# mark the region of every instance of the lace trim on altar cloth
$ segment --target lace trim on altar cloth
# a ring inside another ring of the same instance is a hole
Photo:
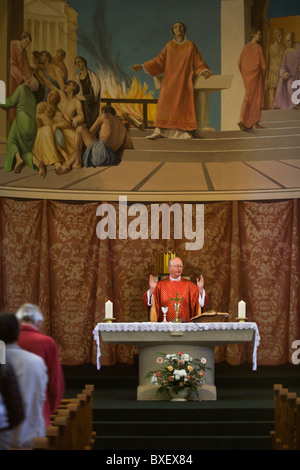
[[[252,322],[236,322],[204,323],[179,323],[177,324],[169,322],[163,322],[159,323],[151,322],[134,322],[130,323],[99,323],[93,331],[94,338],[97,344],[97,367],[99,370],[101,366],[100,361],[101,353],[99,332],[104,331],[116,331],[120,332],[140,331],[159,331],[174,332],[179,331],[183,332],[188,331],[215,330],[239,330],[252,329],[254,334],[253,343],[253,351],[252,370],[257,370],[257,349],[260,343],[260,337],[258,328],[256,323]]]

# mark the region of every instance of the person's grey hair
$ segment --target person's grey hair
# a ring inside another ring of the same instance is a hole
[[[168,267],[171,267],[174,260],[174,258],[169,258],[168,263]],[[179,261],[183,261],[179,258],[177,257],[176,258],[181,260]]]
[[[43,321],[43,316],[38,306],[34,305],[35,304],[26,303],[20,307],[16,314],[16,316],[19,322],[27,322],[31,323],[36,326],[40,321]]]

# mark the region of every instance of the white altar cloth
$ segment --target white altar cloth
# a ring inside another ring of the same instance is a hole
[[[118,342],[121,344],[129,344],[131,343],[130,339],[126,339],[126,332],[170,332],[170,333],[211,331],[217,332],[238,330],[241,332],[244,330],[252,330],[253,334],[253,351],[252,370],[257,370],[257,351],[260,341],[259,331],[256,323],[252,322],[231,322],[209,323],[181,323],[163,322],[159,323],[153,322],[141,322],[119,323],[108,323],[98,323],[93,331],[94,338],[97,344],[97,368],[100,369],[101,365],[100,361],[101,353],[100,337],[99,333],[104,332],[124,332],[124,340]],[[241,341],[235,341],[233,337],[233,340],[221,342],[217,342],[216,345],[221,344],[229,344],[243,342]]]

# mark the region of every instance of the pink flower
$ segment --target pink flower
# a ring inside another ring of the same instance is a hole
[[[201,359],[201,363],[204,364],[206,364],[207,360],[206,362],[206,358],[202,357]]]
[[[157,363],[161,364],[162,362],[163,364],[163,358],[162,357],[158,357],[157,359]]]

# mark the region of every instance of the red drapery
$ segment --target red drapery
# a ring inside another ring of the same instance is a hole
[[[148,274],[155,274],[155,252],[166,252],[171,241],[166,240],[98,239],[95,228],[100,220],[96,213],[99,202],[86,203],[22,200],[2,198],[0,202],[1,310],[15,312],[24,301],[38,304],[45,315],[44,332],[53,336],[58,344],[63,364],[81,364],[96,360],[96,346],[92,333],[94,326],[104,318],[104,303],[109,299],[113,301],[115,315],[120,322],[147,321],[147,314],[141,302],[141,295],[148,287]],[[201,272],[205,278],[205,286],[210,298],[209,309],[229,313],[231,321],[237,317],[237,302],[242,299],[247,302],[247,317],[258,324],[261,340],[258,350],[258,365],[275,365],[291,362],[292,342],[300,338],[300,257],[299,253],[300,215],[300,200],[265,202],[225,202],[205,204],[204,247],[197,251],[185,251],[184,258],[185,273],[194,282]],[[225,361],[231,364],[239,364],[252,359],[252,344],[216,347],[216,362]],[[128,346],[103,344],[101,362],[104,366],[117,362],[130,363],[136,349]],[[172,241],[175,252],[184,253],[186,239]],[[111,203],[115,208],[118,220],[119,203]],[[150,204],[145,204],[150,213]]]

